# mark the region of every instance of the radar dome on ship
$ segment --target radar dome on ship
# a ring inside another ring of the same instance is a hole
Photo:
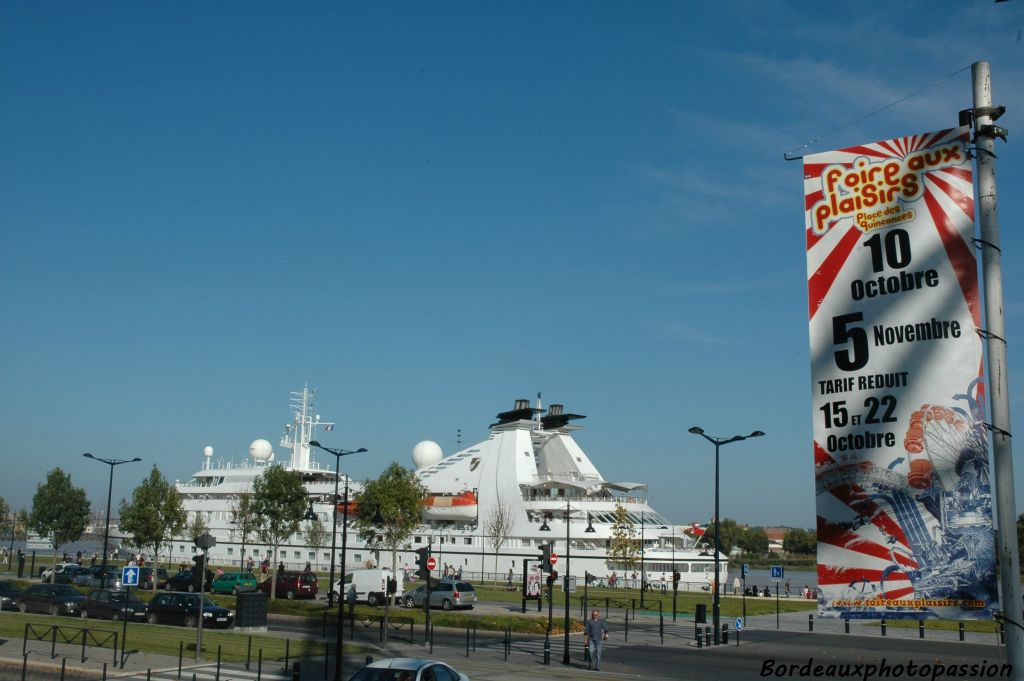
[[[212,457],[214,453],[214,448],[211,446],[206,446],[203,451],[204,456],[208,458]]]
[[[441,461],[443,454],[441,447],[435,442],[427,440],[417,443],[413,449],[412,457],[414,465],[418,469],[431,466]]]
[[[273,448],[270,442],[264,439],[257,439],[250,444],[249,451],[250,456],[256,463],[265,463],[271,460],[273,456]]]

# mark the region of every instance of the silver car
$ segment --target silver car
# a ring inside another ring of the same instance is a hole
[[[431,586],[430,603],[431,608],[440,607],[445,610],[451,610],[459,608],[471,609],[477,601],[477,597],[474,587],[469,582],[455,581],[441,581]],[[427,589],[426,584],[406,592],[401,602],[408,608],[422,607],[427,595]]]
[[[458,672],[446,664],[435,660],[411,658],[387,658],[370,663],[363,667],[352,676],[348,681],[470,681],[468,676]]]

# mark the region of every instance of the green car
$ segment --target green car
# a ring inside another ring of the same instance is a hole
[[[236,595],[240,592],[251,591],[255,590],[257,586],[257,581],[253,574],[242,572],[231,572],[225,573],[214,579],[211,585],[211,592],[218,594],[229,594]]]

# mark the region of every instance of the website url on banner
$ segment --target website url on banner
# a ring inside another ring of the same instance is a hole
[[[855,600],[836,599],[831,602],[831,608],[860,607],[908,607],[912,608],[939,607],[985,608],[984,600],[967,599],[891,599],[871,598],[873,599]]]
[[[1007,663],[996,664],[983,659],[980,663],[947,664],[937,663],[919,664],[913,661],[903,663],[889,664],[884,657],[879,663],[841,663],[816,664],[813,657],[803,664],[778,663],[773,659],[763,660],[760,677],[793,678],[840,678],[861,679],[865,681],[872,679],[894,679],[905,678],[928,679],[985,678],[1009,678],[1012,673],[1012,665]]]

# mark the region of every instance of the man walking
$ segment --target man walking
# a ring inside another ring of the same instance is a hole
[[[600,671],[600,666],[603,643],[608,637],[608,631],[604,620],[600,616],[600,610],[594,609],[591,614],[591,618],[584,623],[584,646],[589,649],[590,659],[588,669],[592,667],[596,670]]]

